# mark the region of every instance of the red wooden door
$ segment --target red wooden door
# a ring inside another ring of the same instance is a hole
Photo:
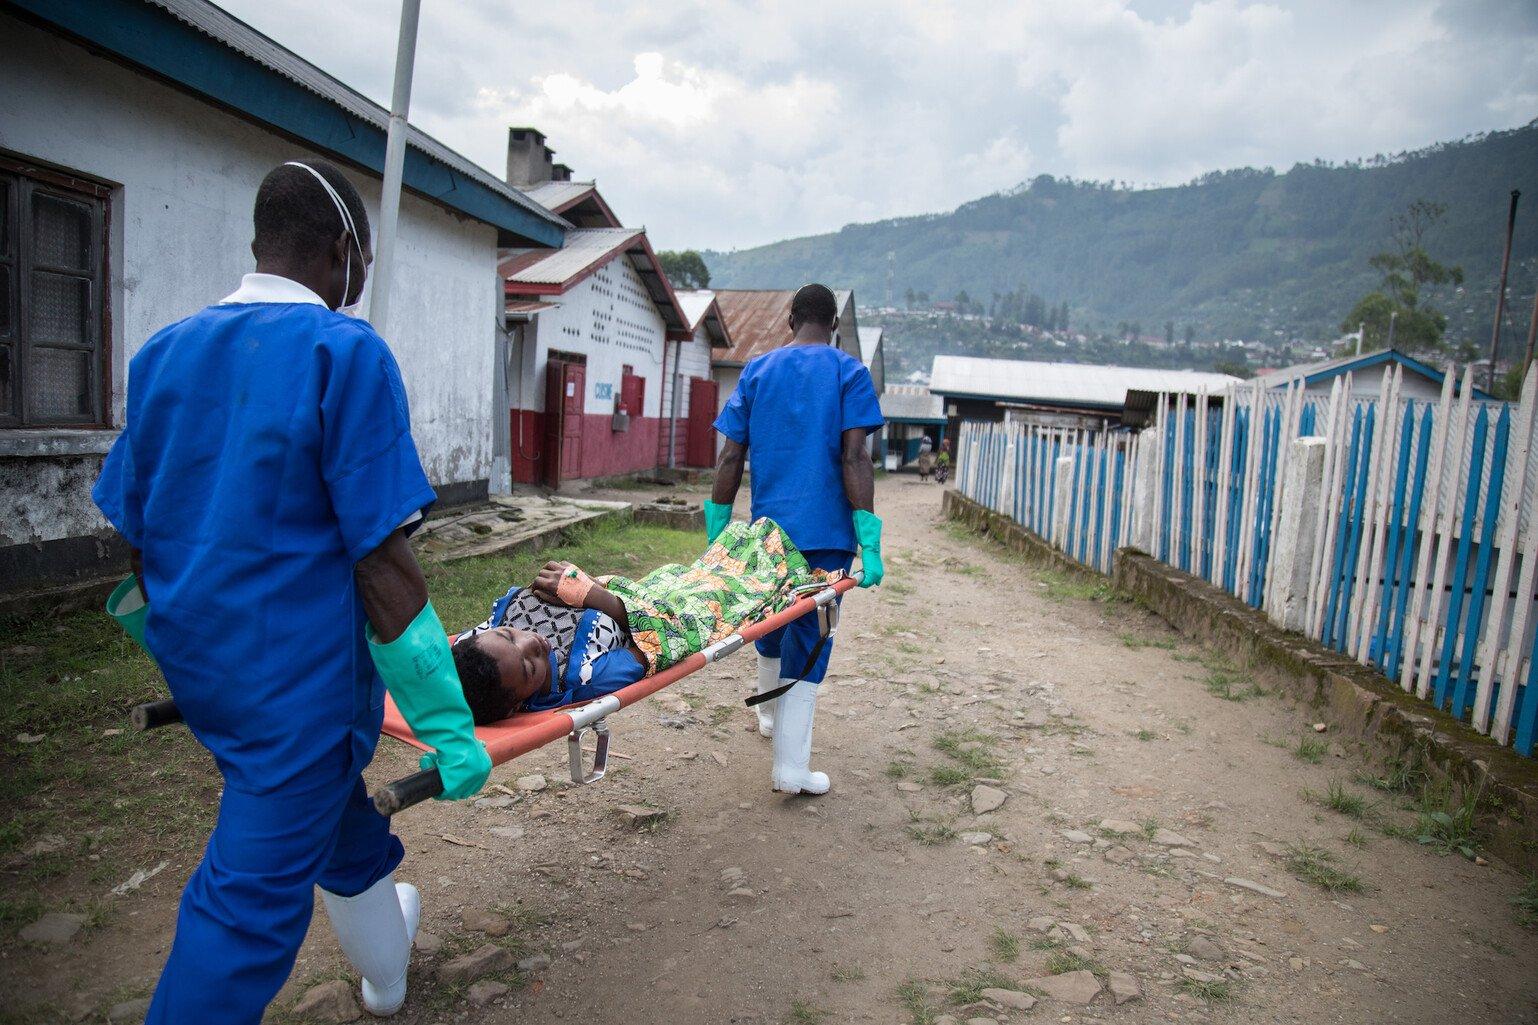
[[[711,467],[715,461],[715,435],[713,424],[717,407],[717,385],[714,380],[694,378],[690,382],[690,401],[687,425],[686,464],[697,467]]]
[[[547,363],[544,480],[547,485],[557,488],[562,480],[576,477],[580,474],[585,386],[585,366],[555,359]]]

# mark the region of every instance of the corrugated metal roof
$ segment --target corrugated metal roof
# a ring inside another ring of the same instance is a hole
[[[860,326],[858,332],[862,360],[868,368],[874,358],[883,336],[883,328],[878,326],[866,327]]]
[[[1295,380],[1302,379],[1311,382],[1336,376],[1385,363],[1398,364],[1410,372],[1418,374],[1439,386],[1443,383],[1445,375],[1443,371],[1396,349],[1384,348],[1361,354],[1353,354],[1317,362],[1299,364],[1261,375],[1257,379],[1265,389],[1281,388]],[[1473,397],[1489,401],[1493,397],[1476,387]]]
[[[946,397],[965,396],[998,400],[1072,406],[1122,407],[1129,389],[1178,392],[1217,391],[1240,380],[1230,375],[1205,372],[1048,362],[1021,361],[942,355],[934,358],[930,388],[935,394]]]
[[[612,260],[626,254],[663,320],[668,339],[685,340],[693,336],[686,323],[686,316],[647,238],[644,229],[614,228],[569,229],[564,247],[555,251],[533,249],[503,250],[498,268],[508,296],[558,295],[563,293]]]
[[[557,250],[531,249],[503,251],[498,269],[500,275],[511,285],[561,285],[606,262],[619,252],[627,248],[636,237],[643,234],[643,229],[615,228],[569,229],[564,246]]]
[[[205,0],[144,0],[202,33],[383,132],[388,132],[389,111],[243,22]],[[407,146],[523,208],[527,212],[557,227],[564,227],[566,222],[516,189],[415,127],[408,126]],[[454,206],[452,198],[441,194],[429,197]]]
[[[731,337],[714,291],[702,289],[698,290],[676,290],[675,295],[685,315],[691,333],[697,331],[703,321],[712,348],[730,348]]]
[[[723,313],[732,344],[729,350],[716,356],[716,362],[741,365],[753,358],[779,348],[791,340],[788,322],[791,302],[795,294],[793,290],[716,290],[716,299]]]
[[[884,419],[921,420],[944,421],[942,400],[928,388],[915,385],[891,385],[878,397]]]
[[[715,293],[710,290],[676,290],[676,295],[687,319],[688,325],[691,331],[697,329],[701,320],[715,301]]]
[[[519,190],[524,194],[549,210],[558,213],[566,207],[580,200],[589,192],[595,189],[596,182],[562,181],[546,181]]]

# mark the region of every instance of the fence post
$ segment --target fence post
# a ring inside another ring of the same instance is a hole
[[[1066,551],[1070,518],[1073,505],[1070,493],[1072,486],[1074,463],[1074,457],[1070,455],[1063,455],[1058,457],[1054,465],[1055,487],[1059,499],[1054,510],[1054,520],[1051,539],[1054,544]]]
[[[1138,446],[1138,458],[1131,487],[1131,508],[1132,524],[1130,536],[1126,543],[1148,554],[1154,554],[1154,526],[1155,478],[1157,467],[1158,430],[1154,427],[1147,427],[1141,431]]]
[[[1275,584],[1272,602],[1267,612],[1271,621],[1284,629],[1301,631],[1305,628],[1315,541],[1314,526],[1323,492],[1324,459],[1327,442],[1324,437],[1303,437],[1290,442],[1291,448],[1277,500],[1280,505],[1280,515],[1269,561]]]
[[[1014,520],[1016,477],[1015,461],[1017,433],[1013,426],[1007,425],[1003,428],[1005,439],[1001,480],[996,510]]]

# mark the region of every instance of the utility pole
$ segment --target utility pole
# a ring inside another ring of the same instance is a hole
[[[1513,239],[1514,227],[1520,191],[1513,188],[1511,192],[1507,227],[1497,295],[1497,303],[1492,334],[1489,365],[1487,371],[1487,382],[1486,391],[1493,393],[1495,369],[1506,297],[1506,287]]]
[[[1395,337],[1395,329],[1397,318],[1397,310],[1392,310],[1388,329],[1386,347],[1391,350],[1393,349]]]
[[[1535,287],[1533,310],[1526,342],[1523,370],[1524,379],[1533,362],[1535,353],[1535,342],[1538,342],[1538,287]]]
[[[420,7],[420,0],[402,0],[400,24],[381,198],[380,223],[373,270],[374,279],[370,305],[370,321],[381,336],[388,333],[387,321],[396,241],[409,108]]]

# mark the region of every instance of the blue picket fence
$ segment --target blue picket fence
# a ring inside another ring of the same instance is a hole
[[[1384,374],[1377,395],[1355,395],[1348,375],[1328,395],[1306,392],[1301,383],[1277,392],[1243,385],[1217,395],[1161,395],[1154,425],[1139,434],[1077,431],[1026,424],[963,424],[956,486],[968,497],[1006,514],[1090,568],[1109,571],[1112,552],[1128,543],[1224,589],[1284,625],[1381,671],[1408,691],[1530,756],[1538,727],[1538,537],[1530,522],[1538,480],[1533,377],[1516,405],[1475,400],[1469,375],[1459,388],[1450,368],[1440,397],[1407,395],[1400,373]]]

